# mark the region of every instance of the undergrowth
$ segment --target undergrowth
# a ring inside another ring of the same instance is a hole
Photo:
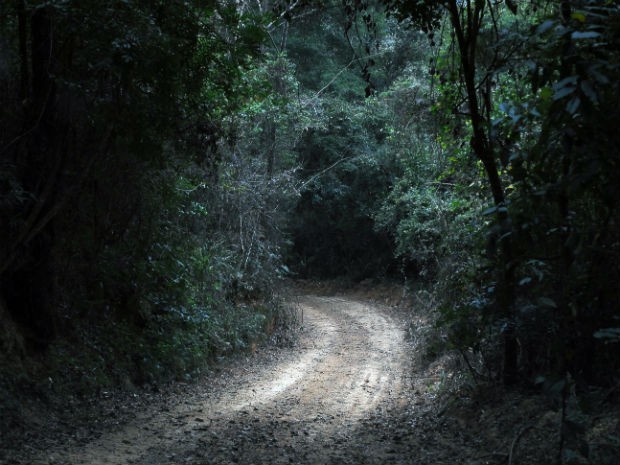
[[[55,409],[68,399],[88,399],[109,391],[133,392],[139,389],[158,390],[158,386],[173,381],[192,382],[205,375],[211,367],[232,354],[252,351],[259,345],[271,339],[285,339],[287,328],[295,319],[294,310],[281,299],[275,297],[267,301],[240,303],[223,301],[210,308],[192,312],[193,317],[188,317],[188,313],[171,312],[155,315],[138,327],[134,322],[113,319],[103,320],[73,319],[71,334],[54,342],[45,353],[35,357],[26,357],[17,351],[3,352],[0,356],[0,403],[1,416],[0,430],[5,431],[21,424],[25,402],[36,401]]]

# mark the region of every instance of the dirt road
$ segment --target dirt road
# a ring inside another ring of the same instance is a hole
[[[108,393],[93,399],[96,408],[68,410],[62,415],[46,415],[24,404],[31,427],[21,426],[12,439],[0,438],[0,465],[27,464],[257,464],[453,464],[482,465],[514,463],[554,463],[559,442],[560,411],[550,409],[546,398],[516,391],[504,392],[495,384],[472,386],[449,354],[426,359],[429,322],[423,312],[407,310],[412,326],[399,318],[399,311],[349,296],[329,297],[302,295],[298,304],[304,327],[294,348],[264,347],[255,354],[228,361],[197,384],[174,383],[158,391],[140,390],[134,393]],[[615,430],[618,416],[612,410],[600,413],[591,431],[596,445]],[[589,463],[617,464],[617,445],[609,444],[595,450]]]
[[[302,342],[296,348],[270,359],[268,354],[255,356],[254,363],[235,374],[228,373],[166,411],[148,409],[122,428],[79,447],[45,451],[44,462],[114,464],[137,463],[162,464],[167,463],[260,464],[381,463],[394,460],[388,447],[378,447],[360,439],[365,421],[399,405],[408,363],[403,324],[390,315],[389,309],[344,298],[305,296],[299,298],[299,306],[303,316]]]

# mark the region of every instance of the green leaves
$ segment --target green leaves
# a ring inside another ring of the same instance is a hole
[[[570,33],[573,40],[578,40],[591,39],[600,38],[601,36],[602,35],[598,32],[594,31],[574,31]]]
[[[482,211],[482,215],[485,216],[494,215],[498,213],[507,213],[508,211],[507,207],[503,205],[498,205],[500,206],[494,206],[487,208],[486,209]]]
[[[559,100],[567,96],[572,94],[576,91],[577,87],[577,76],[569,76],[554,84],[553,87],[554,92],[553,96],[553,100]]]
[[[557,20],[553,19],[548,19],[537,26],[536,30],[536,34],[538,35],[542,35],[549,31],[553,27],[558,25],[559,24]]]

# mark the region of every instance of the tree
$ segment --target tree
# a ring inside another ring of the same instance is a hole
[[[1,27],[7,38],[3,61],[9,71],[2,75],[3,108],[1,115],[4,129],[0,147],[2,158],[0,228],[0,293],[9,317],[19,324],[31,348],[38,350],[48,347],[57,332],[65,330],[61,312],[107,313],[111,307],[140,320],[140,307],[131,303],[142,299],[157,278],[167,280],[167,276],[156,277],[153,247],[164,242],[176,241],[182,233],[177,226],[175,202],[183,203],[188,199],[176,195],[177,183],[188,164],[201,159],[213,173],[216,160],[215,141],[223,135],[221,120],[241,107],[249,92],[242,85],[242,75],[264,37],[257,18],[243,17],[234,6],[223,3],[204,6],[155,2],[30,2],[3,2]],[[78,311],[81,299],[99,303]]]
[[[453,78],[461,91],[462,102],[457,103],[454,111],[460,112],[466,117],[471,128],[470,146],[473,154],[483,165],[494,203],[494,209],[500,229],[498,234],[501,251],[501,272],[497,288],[497,304],[506,321],[505,328],[504,380],[507,385],[515,382],[517,369],[517,345],[513,327],[513,302],[514,268],[510,229],[507,211],[505,193],[498,166],[497,157],[490,139],[492,98],[491,85],[495,63],[500,58],[495,56],[490,68],[481,69],[477,60],[480,55],[479,44],[482,33],[491,30],[485,21],[485,16],[494,14],[494,7],[484,0],[476,0],[461,2],[453,0],[438,2],[422,2],[390,1],[385,2],[385,6],[402,20],[407,19],[414,25],[421,27],[431,35],[441,24],[441,16],[445,13],[451,27],[451,33],[456,45],[456,58],[458,62]],[[363,18],[369,18],[369,6],[365,3],[345,1],[345,8],[353,14],[360,10]],[[374,28],[374,21],[365,19],[366,23],[370,28]]]
[[[438,58],[431,63],[431,73],[438,86],[440,108],[456,142],[467,140],[472,157],[484,172],[493,203],[484,213],[487,219],[488,251],[496,272],[484,277],[484,299],[473,299],[471,306],[480,314],[478,331],[484,327],[502,328],[504,339],[503,376],[506,384],[516,381],[518,369],[527,374],[542,357],[542,348],[531,347],[531,359],[522,358],[518,367],[517,336],[522,344],[535,332],[538,343],[545,337],[531,328],[542,321],[555,322],[547,328],[555,335],[547,351],[557,359],[550,371],[576,375],[586,367],[581,360],[593,353],[595,326],[613,324],[607,301],[618,302],[617,293],[611,291],[613,279],[601,278],[595,266],[605,248],[605,261],[616,276],[618,265],[617,240],[606,235],[605,246],[585,246],[596,242],[586,224],[614,225],[618,200],[610,172],[617,173],[617,136],[607,123],[598,119],[603,106],[610,122],[615,120],[617,112],[605,104],[617,101],[617,89],[611,90],[609,82],[616,82],[614,25],[618,14],[617,5],[598,2],[506,4],[475,0],[430,2],[387,1],[383,2],[343,2],[350,17],[349,28],[359,17],[370,33],[376,33],[376,21],[372,18],[378,4],[384,5],[388,13],[427,33],[431,42],[439,42]],[[586,305],[590,310],[581,313],[587,293],[580,283],[591,282],[596,275],[605,298],[597,298],[598,305]],[[571,332],[581,334],[579,342],[570,336]],[[577,330],[577,320],[589,330]],[[597,133],[597,142],[584,134]],[[595,161],[583,156],[596,152]],[[600,172],[599,166],[605,166],[611,171]],[[602,189],[589,184],[595,180]],[[479,302],[490,302],[480,308]]]

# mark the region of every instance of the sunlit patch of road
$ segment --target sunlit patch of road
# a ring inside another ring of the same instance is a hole
[[[294,452],[296,463],[319,463],[336,458],[362,420],[397,398],[402,390],[403,369],[406,357],[402,324],[393,319],[385,309],[367,303],[341,298],[304,295],[298,299],[304,327],[299,346],[273,363],[263,363],[257,358],[255,367],[251,365],[216,387],[205,386],[203,394],[176,404],[175,409],[165,412],[145,411],[131,424],[118,431],[107,434],[80,449],[73,449],[69,455],[56,457],[60,462],[113,464],[130,463],[280,463],[286,463]]]

